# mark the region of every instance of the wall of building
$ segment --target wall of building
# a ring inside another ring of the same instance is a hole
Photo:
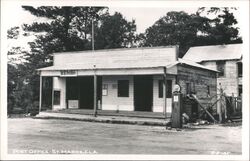
[[[237,60],[229,60],[225,62],[225,75],[217,78],[217,87],[220,88],[220,84],[226,95],[231,96],[233,94],[235,95],[233,96],[238,96],[238,84],[239,86],[238,71]],[[203,62],[202,64],[205,66],[209,67],[213,69],[216,69],[216,62],[214,61],[210,61],[208,62]],[[217,92],[219,92],[218,90]]]
[[[134,106],[133,99],[134,101],[133,92],[133,76],[103,76],[102,79],[102,84],[107,84],[108,86],[108,92],[107,96],[102,96],[102,110],[111,110],[130,111],[134,111]],[[118,80],[129,80],[129,97],[118,97],[118,83],[117,85]]]
[[[155,75],[157,76],[153,76],[153,112],[163,112],[164,110],[164,100],[163,98],[159,98],[159,80],[163,80],[163,76]],[[167,103],[166,111],[169,113],[173,112],[172,111],[172,98],[168,98],[166,99]],[[170,75],[168,75],[167,78],[168,80],[172,80],[172,90],[175,83],[175,77]]]
[[[53,105],[53,110],[67,109],[66,108],[66,78],[58,77],[53,77],[53,91],[58,90],[60,91],[60,105]]]
[[[102,83],[108,85],[108,95],[106,96],[102,96],[102,110],[115,110],[119,109],[121,111],[134,111],[134,99],[133,76],[103,76],[102,79]],[[159,80],[163,80],[163,77],[159,75],[155,75],[154,77],[153,75],[153,108],[152,106],[153,112],[163,112],[164,110],[164,100],[163,98],[159,98],[159,86],[158,82]],[[119,80],[129,80],[129,97],[118,97],[117,94],[117,81]],[[172,98],[167,98],[167,112],[171,113],[172,109]],[[167,80],[168,79],[172,80],[172,90],[175,83],[175,77],[173,76],[168,76]]]
[[[203,105],[205,105],[210,102],[215,102],[216,100],[215,96],[211,101],[210,95],[211,97],[214,96],[217,94],[217,85],[216,74],[217,73],[206,70],[197,69],[192,67],[185,66],[178,66],[178,73],[177,80],[178,78],[178,83],[181,87],[181,92],[185,95],[187,92],[187,83],[191,84],[190,85],[191,91],[196,94],[196,95]],[[216,110],[216,106],[215,105],[214,110]],[[208,90],[209,87],[209,92]]]
[[[107,84],[108,89],[108,93],[106,96],[102,96],[102,110],[109,110],[130,111],[134,111],[134,91],[133,82],[134,84],[133,76],[102,76],[102,84]],[[178,83],[181,85],[182,93],[186,94],[186,82],[194,82],[195,88],[196,93],[199,98],[200,99],[204,100],[208,97],[207,92],[207,85],[210,89],[210,96],[216,94],[216,74],[205,70],[195,69],[191,67],[186,67],[178,66]],[[53,110],[66,109],[66,79],[62,77],[53,77],[53,90],[60,90],[61,95],[60,96],[60,105],[53,105]],[[163,75],[153,75],[153,112],[164,112],[164,102],[163,98],[159,98],[159,80],[163,80]],[[118,83],[117,85],[118,80],[129,80],[129,97],[118,97]],[[172,112],[172,98],[167,98],[166,103],[167,101],[167,112],[170,113]],[[171,75],[167,75],[167,80],[172,80],[172,91],[176,80],[175,76]]]

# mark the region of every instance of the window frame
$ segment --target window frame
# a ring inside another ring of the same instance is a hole
[[[117,83],[117,97],[129,97],[129,80],[118,80]]]
[[[226,75],[226,61],[222,60],[218,61],[216,61],[216,69],[219,71],[218,76],[221,77],[225,77]],[[223,68],[223,73],[221,69]]]
[[[172,98],[172,84],[173,80],[171,79],[167,79],[166,82],[166,98]],[[163,84],[164,80],[158,80],[158,98],[163,98]]]
[[[210,86],[208,84],[207,86],[207,95],[210,96],[211,94]]]
[[[242,62],[239,62],[237,64],[238,77],[242,77],[243,74],[243,65]],[[241,71],[240,73],[239,71]],[[241,70],[240,70],[241,69]]]
[[[102,96],[108,96],[108,84],[102,84]],[[104,92],[105,90],[106,92],[107,93]]]
[[[61,90],[58,89],[54,89],[53,92],[53,105],[60,106],[61,102]],[[59,97],[55,97],[55,93],[58,92],[59,92]],[[55,102],[58,100],[55,98],[59,98],[59,102]]]
[[[163,98],[163,80],[158,80],[158,98]]]
[[[243,93],[243,85],[238,85],[238,96],[241,97]]]
[[[188,95],[192,94],[191,89],[191,84],[192,83],[188,82],[186,84],[186,95]]]

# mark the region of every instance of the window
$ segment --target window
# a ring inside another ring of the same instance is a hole
[[[216,64],[217,65],[217,69],[220,73],[219,74],[220,77],[224,76],[225,72],[225,61],[217,61]]]
[[[118,97],[129,97],[129,80],[118,80]]]
[[[107,96],[108,94],[108,84],[103,84],[102,87],[102,94],[103,96]]]
[[[191,87],[191,92],[192,94],[196,94],[195,87],[195,83],[193,82],[191,82],[191,86],[190,89]]]
[[[191,87],[190,83],[186,83],[186,93],[187,95],[191,94]]]
[[[167,80],[166,83],[167,83],[166,94],[166,98],[171,98],[172,96],[172,80]],[[158,83],[159,90],[158,91],[159,93],[158,94],[159,98],[163,98],[163,80],[159,80]]]
[[[158,83],[158,96],[159,98],[163,98],[163,80],[159,80]]]
[[[53,101],[54,99],[53,104],[56,105],[60,105],[60,91],[58,90],[56,90],[55,89],[54,94],[53,98],[54,96]]]
[[[207,95],[210,96],[210,86],[207,86]]]
[[[166,96],[167,98],[171,98],[172,96],[172,80],[167,80],[167,87]]]
[[[242,63],[240,61],[238,64],[238,77],[242,77]]]
[[[240,85],[239,84],[238,89],[239,96],[242,96],[242,85]]]

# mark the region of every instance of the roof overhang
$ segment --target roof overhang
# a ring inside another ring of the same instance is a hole
[[[153,67],[133,68],[112,68],[104,69],[106,68],[87,69],[71,69],[67,70],[63,69],[59,69],[49,70],[45,68],[43,69],[38,69],[39,72],[40,70],[40,75],[43,76],[48,76],[65,77],[84,76],[101,75],[99,76],[112,75],[160,75],[164,74],[164,69],[166,68],[166,74],[171,74],[176,75],[177,73],[177,68],[176,68],[173,66],[172,66],[168,68],[167,67],[163,66],[159,66],[157,67]]]
[[[102,76],[107,75],[156,75],[169,74],[176,75],[178,74],[177,70],[177,66],[180,65],[185,65],[189,66],[203,70],[208,70],[214,72],[219,72],[219,71],[211,69],[195,62],[181,59],[177,59],[179,60],[172,63],[168,63],[168,65],[164,66],[143,66],[137,67],[129,66],[131,67],[113,68],[100,68],[95,67],[91,68],[81,68],[83,67],[77,65],[67,66],[52,66],[39,69],[37,70],[40,71],[40,76],[51,76],[64,77],[85,76],[98,75]],[[163,72],[166,71],[166,73]]]

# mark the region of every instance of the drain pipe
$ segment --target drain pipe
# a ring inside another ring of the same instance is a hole
[[[96,66],[95,64],[93,70],[94,68],[94,96],[93,94],[94,100],[94,117],[97,117],[97,110],[98,106],[97,93],[97,79],[96,70]]]
[[[167,102],[166,98],[167,92],[166,94],[167,89],[167,85],[166,81],[167,75],[167,71],[166,67],[163,67],[163,71],[164,73],[163,78],[164,76],[163,85],[164,85],[163,92],[164,105],[163,109],[164,107],[163,112],[164,110],[163,114],[164,112],[164,117],[167,118]]]

